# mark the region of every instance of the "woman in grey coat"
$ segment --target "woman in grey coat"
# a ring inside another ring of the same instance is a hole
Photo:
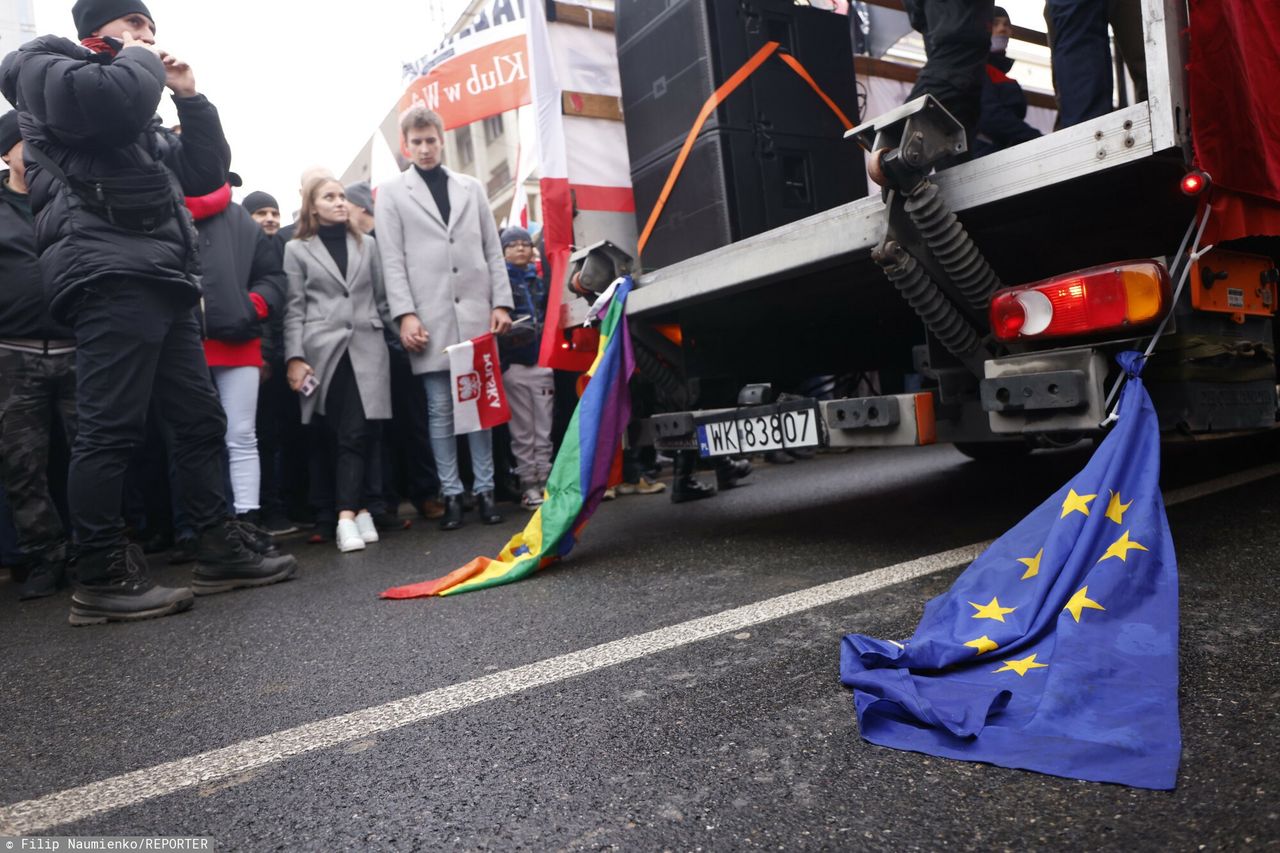
[[[336,543],[342,552],[358,550],[379,539],[374,523],[363,503],[366,460],[373,458],[374,434],[369,421],[391,418],[390,361],[383,334],[387,310],[379,254],[373,238],[361,234],[351,223],[343,186],[335,180],[317,177],[304,188],[302,210],[295,235],[286,248],[284,267],[289,282],[284,327],[288,382],[293,390],[302,394],[302,422],[310,423],[314,414],[322,415],[326,426],[336,439],[335,501],[338,512]]]

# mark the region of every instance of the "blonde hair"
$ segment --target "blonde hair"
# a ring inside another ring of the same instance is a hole
[[[302,206],[294,236],[295,240],[304,240],[316,235],[319,229],[318,216],[315,205],[315,199],[321,189],[329,184],[336,184],[345,197],[345,191],[339,181],[330,177],[315,177],[304,186],[302,197]],[[346,226],[346,231],[354,237],[359,245],[362,241],[363,236],[349,216]]]

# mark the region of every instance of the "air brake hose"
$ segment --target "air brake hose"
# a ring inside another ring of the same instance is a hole
[[[998,278],[965,230],[940,195],[937,186],[924,179],[905,202],[904,209],[953,283],[974,310],[985,316],[992,294],[1001,286]]]
[[[947,349],[963,361],[969,362],[982,346],[977,333],[934,282],[919,262],[895,241],[890,241],[873,251],[873,258],[932,333]]]

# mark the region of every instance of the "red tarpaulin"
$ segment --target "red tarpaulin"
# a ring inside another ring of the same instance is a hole
[[[1204,242],[1213,242],[1253,235],[1280,235],[1280,98],[1275,94],[1280,72],[1280,3],[1251,0],[1191,0],[1189,72],[1192,132],[1198,164],[1211,175],[1215,188],[1212,201],[1214,210]]]

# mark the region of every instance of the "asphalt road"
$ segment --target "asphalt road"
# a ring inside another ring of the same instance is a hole
[[[739,850],[743,849],[964,850],[1059,848],[1154,850],[1267,848],[1280,844],[1280,476],[1177,504],[1169,512],[1180,566],[1183,763],[1175,792],[1151,792],[934,758],[872,746],[859,737],[850,696],[838,681],[838,644],[848,631],[895,638],[911,635],[926,600],[946,590],[959,566],[706,638],[655,645],[691,621],[998,536],[1081,466],[1088,450],[1037,455],[1018,465],[978,465],[946,446],[830,455],[784,467],[760,466],[747,486],[697,504],[673,506],[663,497],[625,497],[603,507],[571,559],[520,584],[448,599],[386,603],[376,596],[386,586],[437,576],[480,554],[492,555],[526,518],[512,506],[505,525],[444,534],[420,523],[355,556],[291,541],[303,569],[294,583],[202,599],[185,615],[145,623],[78,629],[66,626],[66,598],[19,604],[12,586],[0,581],[0,836],[18,804],[106,780],[49,808],[39,835],[209,835],[224,849]],[[1272,440],[1175,448],[1165,455],[1165,491],[1280,460],[1280,444]],[[219,776],[211,759],[181,763],[210,750],[270,753],[287,731],[312,723],[290,742],[328,736],[332,745],[261,761],[249,771]],[[427,694],[444,704],[414,723],[361,729],[360,711]],[[520,678],[560,655],[565,671],[520,690]],[[493,693],[455,702],[450,685]],[[160,577],[180,583],[184,573],[164,566]]]

